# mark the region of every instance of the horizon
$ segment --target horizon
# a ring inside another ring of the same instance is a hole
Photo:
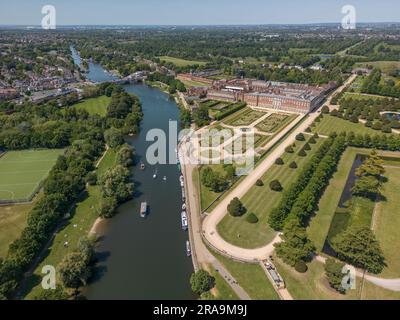
[[[4,0],[0,4],[0,26],[32,26],[39,25],[43,16],[41,10],[44,5],[50,4],[56,8],[57,16],[57,25],[62,26],[177,26],[251,25],[299,25],[340,23],[344,15],[341,11],[343,6],[351,4],[356,8],[357,19],[363,23],[400,23],[400,19],[397,13],[400,9],[400,3],[395,0],[383,0],[379,2],[372,0],[353,0],[349,3],[344,0],[332,0],[322,3],[317,0],[309,0],[304,3],[291,0],[282,0],[278,3],[268,0],[250,0],[245,3],[232,0],[220,0],[216,2],[211,0],[195,1],[173,0],[169,1],[155,0],[139,1],[117,0],[110,4],[104,0],[89,0],[82,2],[75,0],[66,1],[56,0],[49,1],[33,0],[28,2],[21,0],[8,1]]]

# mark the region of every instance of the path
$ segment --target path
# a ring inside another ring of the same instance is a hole
[[[249,296],[236,280],[216,258],[211,254],[202,241],[201,230],[201,221],[199,205],[200,201],[199,194],[195,191],[199,189],[194,185],[193,176],[193,170],[196,170],[196,166],[193,166],[192,164],[181,161],[182,165],[182,172],[184,176],[186,196],[186,202],[190,228],[189,231],[190,242],[193,255],[192,257],[195,271],[199,270],[201,265],[211,264],[214,269],[220,273],[220,274],[231,287],[241,300],[250,300]],[[180,155],[184,154],[185,149],[183,147]]]

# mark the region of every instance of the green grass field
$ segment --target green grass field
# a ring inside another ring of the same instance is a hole
[[[400,256],[398,250],[400,246],[400,239],[399,235],[400,225],[400,216],[399,212],[400,204],[400,166],[396,168],[387,166],[385,176],[389,179],[383,186],[382,193],[386,199],[377,205],[376,215],[375,234],[380,243],[386,260],[387,266],[382,273],[381,276],[387,278],[396,278],[400,277]]]
[[[296,154],[305,142],[296,142],[295,152],[292,154],[284,153],[282,157],[284,161],[284,165],[274,165],[263,175],[262,180],[265,185],[261,187],[253,186],[241,200],[247,209],[247,213],[241,217],[233,217],[228,214],[222,220],[217,227],[220,234],[225,240],[235,245],[246,248],[255,248],[260,247],[270,242],[276,234],[274,230],[270,228],[267,221],[269,215],[272,210],[278,203],[282,196],[282,192],[277,192],[273,191],[269,188],[269,184],[273,179],[278,179],[285,190],[299,175],[302,165],[311,158],[312,154],[317,150],[324,138],[319,138],[316,146],[311,144],[312,150],[307,152],[307,157],[301,157]],[[251,212],[255,213],[259,220],[257,224],[251,224],[246,221],[246,217]],[[294,160],[297,164],[299,169],[292,169],[288,166]]]
[[[26,226],[27,222],[28,214],[34,205],[34,203],[27,204],[22,204],[14,205],[0,206],[0,258],[5,258],[7,254],[9,245],[14,241],[20,237],[21,233]]]
[[[72,217],[69,221],[68,225],[57,234],[51,246],[48,251],[48,254],[36,269],[34,273],[28,281],[26,296],[26,299],[31,299],[42,290],[43,290],[40,284],[42,275],[41,270],[44,265],[50,265],[57,266],[64,257],[64,256],[73,251],[76,250],[79,240],[83,237],[87,236],[98,216],[98,212],[101,200],[101,192],[99,186],[88,186],[88,195],[83,195],[72,213]],[[116,155],[115,150],[109,149],[96,170],[99,177],[114,164]],[[64,244],[65,240],[69,242],[69,246],[65,248]]]
[[[381,131],[377,131],[367,127],[361,123],[353,123],[350,121],[342,119],[329,115],[325,115],[321,121],[311,130],[319,134],[326,135],[332,134],[331,133],[335,132],[339,133],[344,131],[348,132],[352,131],[356,134],[365,134],[367,133],[371,135],[377,134],[381,134]]]
[[[387,99],[387,97],[383,96],[372,95],[368,94],[364,94],[353,92],[345,92],[342,98],[343,99],[348,99],[350,98],[354,100],[376,100]]]
[[[87,111],[90,115],[94,115],[97,114],[103,117],[106,116],[107,112],[107,108],[110,102],[111,102],[111,98],[106,96],[99,96],[101,97],[91,98],[83,101],[72,106],[78,109],[82,109]]]
[[[220,274],[220,273],[215,270],[211,264],[207,265],[207,271],[214,277],[215,281],[215,287],[211,290],[211,294],[206,295],[206,300],[240,300],[236,293],[235,293],[231,287],[226,281]]]
[[[173,63],[175,65],[179,67],[183,67],[193,65],[204,65],[207,63],[202,61],[188,60],[167,56],[159,56],[160,60],[167,62]]]
[[[251,299],[256,300],[279,300],[279,296],[278,296],[264,271],[260,265],[256,264],[243,263],[234,261],[213,252],[213,254],[225,267],[238,282],[241,287],[247,292]]]
[[[61,149],[54,149],[52,150],[39,150],[9,151],[0,158],[0,200],[24,200],[29,199],[43,180],[44,180],[59,156],[65,151]]]
[[[288,290],[295,300],[356,300],[359,296],[359,288],[354,290],[350,290],[344,295],[337,292],[331,288],[325,276],[324,266],[322,263],[315,260],[308,264],[308,271],[304,274],[299,273],[289,266],[285,264],[279,259],[275,257],[274,262],[277,269],[283,278]],[[355,283],[360,285],[360,280]]]
[[[388,73],[394,70],[400,70],[400,62],[398,61],[372,61],[374,62],[356,63],[355,66],[358,67],[365,67],[369,65],[375,67],[373,68],[378,68],[382,70],[382,72],[387,73]]]

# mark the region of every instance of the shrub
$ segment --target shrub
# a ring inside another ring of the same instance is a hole
[[[307,155],[304,149],[302,149],[298,152],[298,156],[304,157],[307,156]]]
[[[230,215],[234,216],[235,217],[242,216],[246,211],[246,209],[241,202],[236,196],[230,203],[227,208]]]
[[[312,132],[311,127],[307,127],[307,130],[306,128],[305,132],[310,133]]]
[[[314,139],[318,139],[319,137],[318,133],[314,133],[313,137]]]
[[[250,213],[246,218],[246,221],[249,223],[253,224],[258,223],[259,219],[258,218],[254,213]]]
[[[323,114],[329,114],[330,111],[328,106],[324,105],[322,108],[322,110],[321,110]]]
[[[285,152],[290,153],[294,153],[294,151],[292,147],[290,146],[289,146],[285,148]]]
[[[298,167],[297,163],[294,161],[292,161],[289,166],[291,169],[297,169]]]
[[[283,159],[279,157],[279,159],[278,157],[275,161],[275,164],[279,165],[283,165],[284,163]]]
[[[367,122],[366,120],[365,126],[371,128],[373,124],[372,121],[368,120]]]
[[[373,123],[372,128],[372,129],[377,130],[382,130],[383,125],[381,121],[377,121]]]
[[[302,273],[306,273],[308,269],[308,268],[305,262],[301,260],[297,261],[294,267],[297,272]]]
[[[382,132],[387,133],[392,133],[392,127],[391,129],[390,125],[384,125],[382,128]]]
[[[350,117],[350,121],[353,123],[359,123],[359,121],[358,117],[354,114]]]
[[[345,264],[341,262],[336,262],[334,259],[330,258],[328,259],[327,259],[324,267],[326,276],[331,287],[341,293],[345,293],[346,291],[342,286],[342,280],[344,275],[343,275],[342,271]]]
[[[338,117],[339,113],[338,110],[335,109],[333,110],[332,111],[330,114],[335,117]]]
[[[296,140],[299,141],[305,141],[305,139],[304,134],[300,133],[297,135],[296,136]]]
[[[316,141],[314,137],[311,137],[308,141],[309,144],[316,144]]]
[[[258,187],[264,186],[264,184],[262,180],[260,179],[259,178],[256,182],[256,186],[260,186]]]
[[[271,190],[279,192],[283,190],[283,188],[281,184],[278,180],[274,180],[270,182],[270,186],[269,184]]]
[[[306,143],[303,148],[303,149],[307,151],[311,150],[311,148],[309,144],[307,143]]]

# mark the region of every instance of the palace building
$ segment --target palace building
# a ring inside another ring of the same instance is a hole
[[[234,79],[232,80],[222,80],[214,81],[211,88],[207,90],[207,98],[211,99],[227,101],[231,102],[242,101],[246,102],[249,106],[259,108],[272,109],[300,113],[308,113],[319,107],[329,90],[334,88],[336,84],[332,83],[322,86],[312,86],[305,84],[300,84],[258,80],[244,79]]]

